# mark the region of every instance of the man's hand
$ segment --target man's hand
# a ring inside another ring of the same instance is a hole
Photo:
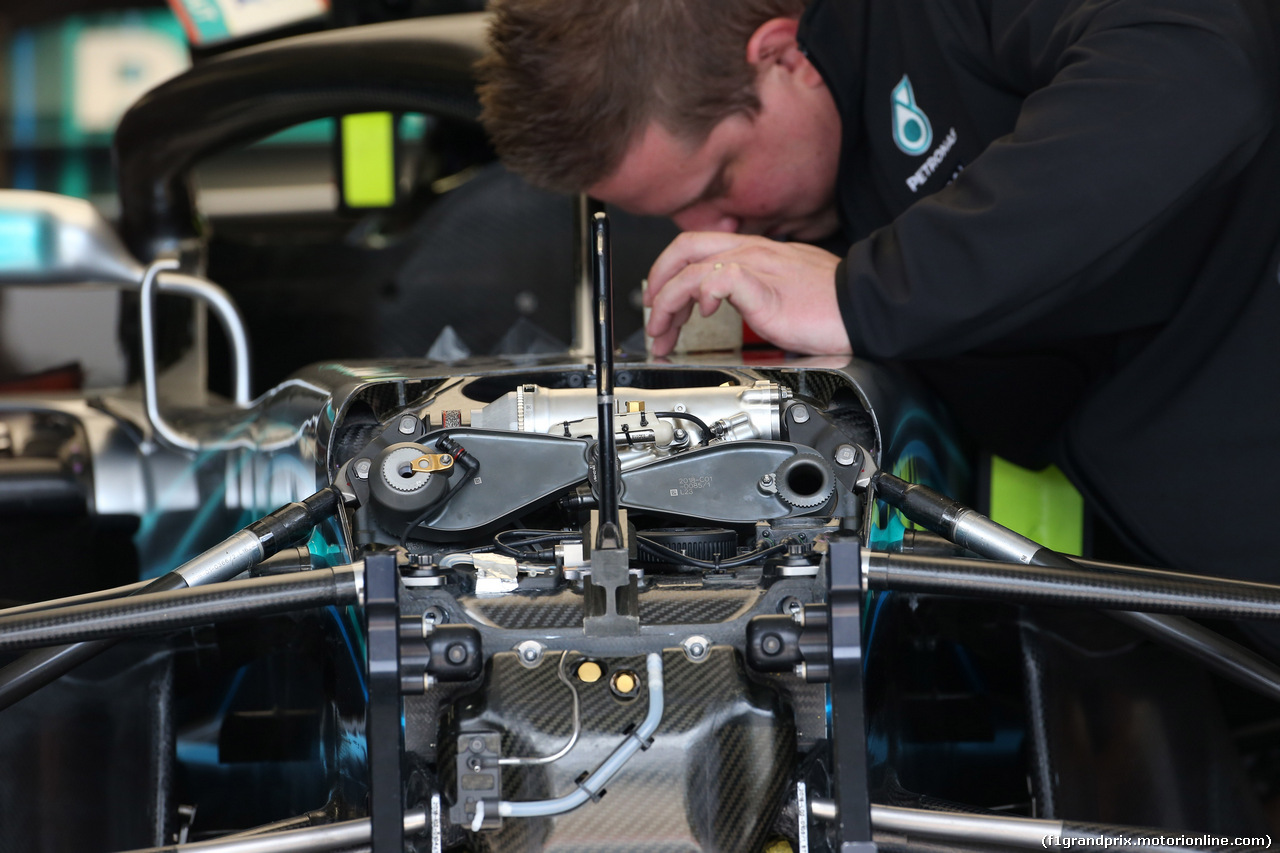
[[[837,306],[835,275],[839,257],[807,244],[779,242],[762,237],[712,232],[687,232],[679,235],[654,263],[643,301],[652,309],[646,330],[653,339],[653,354],[664,355],[672,351],[680,331],[696,304],[704,318],[714,312],[722,299],[728,299],[752,329],[762,337],[787,351],[804,354],[848,353],[852,349]]]

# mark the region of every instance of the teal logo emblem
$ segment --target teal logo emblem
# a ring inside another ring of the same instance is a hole
[[[931,146],[933,134],[929,120],[916,104],[915,97],[908,77],[904,75],[902,79],[894,88],[891,95],[893,139],[898,148],[906,154],[914,156],[924,154]]]

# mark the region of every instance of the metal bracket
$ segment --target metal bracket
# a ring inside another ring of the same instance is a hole
[[[411,462],[410,466],[413,472],[422,473],[431,473],[451,469],[454,465],[454,459],[452,455],[446,454],[427,454]]]
[[[836,823],[837,849],[841,853],[875,853],[877,848],[872,840],[864,704],[860,612],[862,592],[860,542],[853,536],[833,536],[829,541],[829,631],[831,674],[829,693],[830,697],[835,796],[838,810]]]

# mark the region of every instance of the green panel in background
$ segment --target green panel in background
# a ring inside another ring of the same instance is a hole
[[[995,456],[991,457],[990,518],[1041,544],[1059,552],[1075,555],[1081,554],[1083,547],[1084,508],[1082,496],[1058,468],[1051,466],[1041,471],[1031,471]]]
[[[342,187],[343,201],[349,208],[389,207],[395,202],[395,141],[393,115],[389,113],[366,113],[344,116],[342,120]]]

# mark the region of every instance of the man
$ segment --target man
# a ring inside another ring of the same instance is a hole
[[[1280,514],[1280,345],[1280,51],[1280,5],[1262,0],[584,0],[495,0],[491,59],[482,67],[484,120],[503,159],[535,183],[565,191],[584,191],[634,212],[671,216],[685,231],[653,265],[648,295],[655,352],[666,353],[695,305],[705,315],[727,297],[758,333],[788,350],[896,359],[908,363],[950,404],[960,423],[986,447],[1024,465],[1061,464],[1089,501],[1146,560],[1198,571],[1276,579],[1268,528]]]

